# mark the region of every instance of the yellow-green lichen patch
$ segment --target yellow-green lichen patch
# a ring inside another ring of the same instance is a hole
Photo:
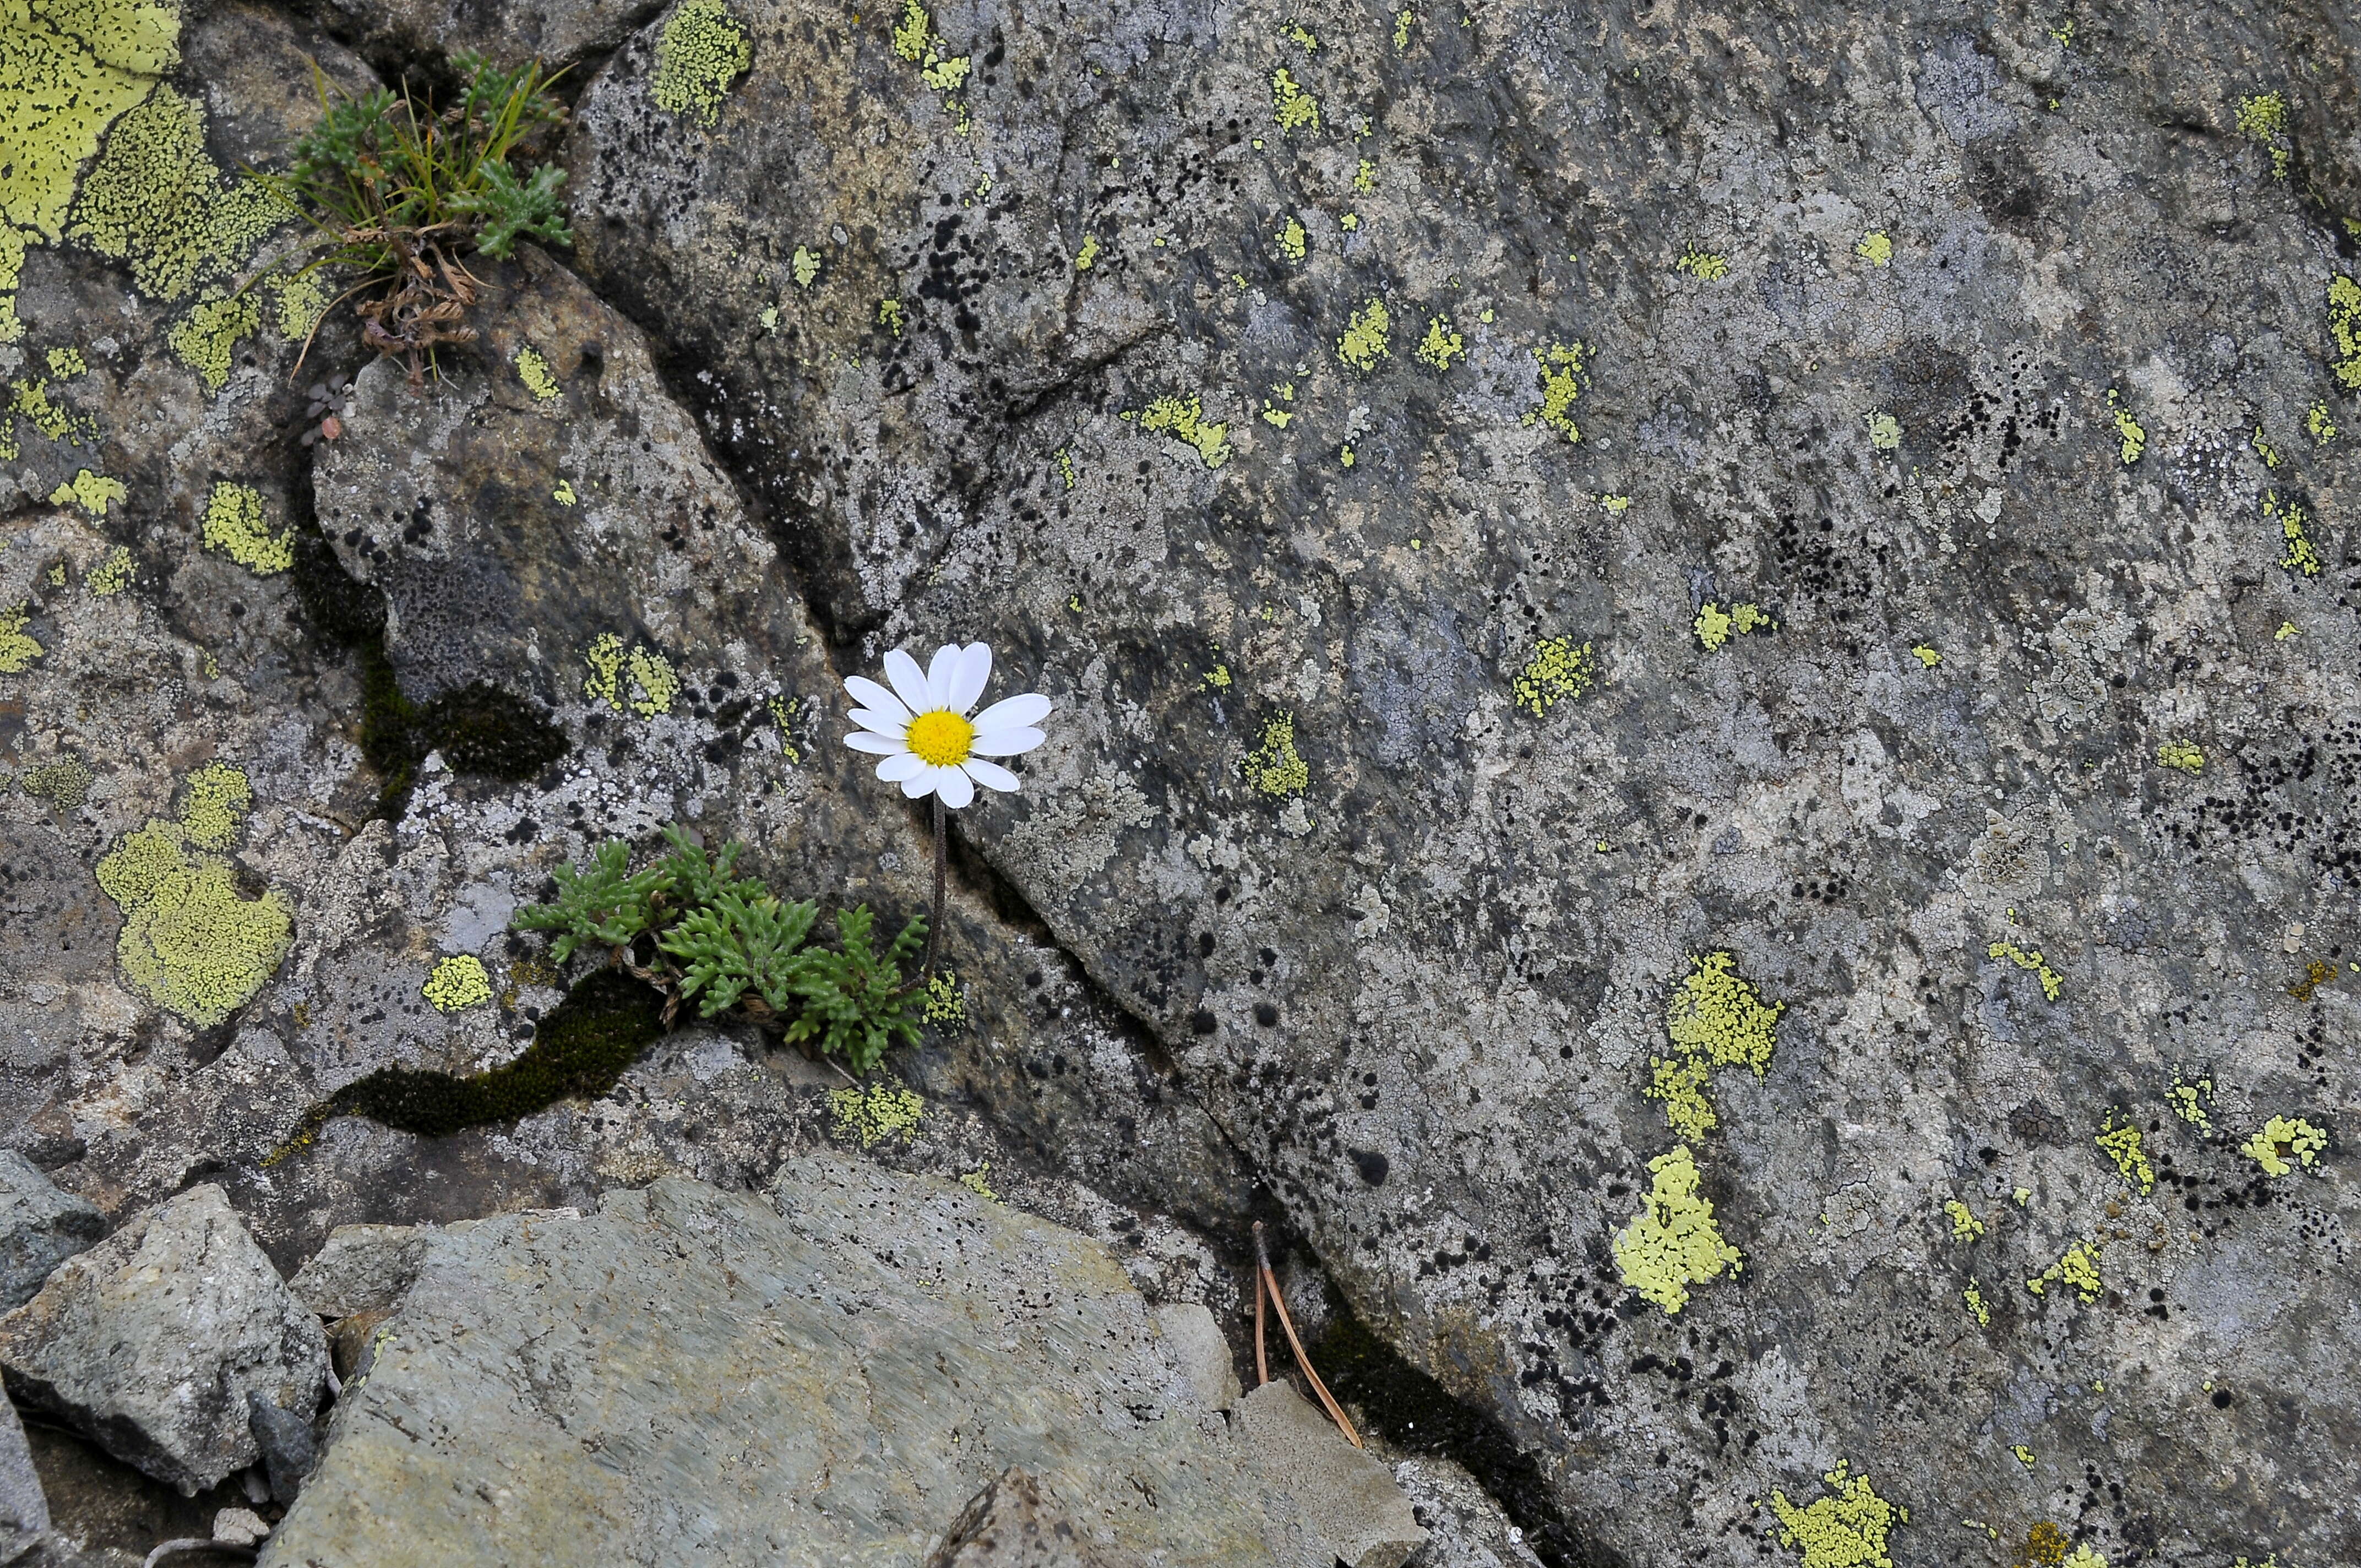
[[[584,684],[586,696],[644,718],[669,712],[682,687],[680,680],[671,663],[662,653],[638,642],[628,647],[618,634],[605,633],[595,640],[583,655],[592,673]]]
[[[27,768],[16,780],[25,795],[48,801],[59,810],[76,810],[85,803],[96,775],[82,759],[68,754],[57,762]]]
[[[1299,129],[1318,130],[1321,126],[1321,111],[1317,98],[1299,84],[1286,67],[1274,69],[1271,79],[1273,110],[1276,121],[1282,129],[1290,133]]]
[[[2298,1162],[2308,1168],[2313,1165],[2319,1154],[2326,1148],[2327,1135],[2324,1130],[2300,1117],[2274,1116],[2255,1135],[2239,1146],[2239,1152],[2258,1164],[2268,1177],[2278,1178],[2290,1174]]]
[[[2306,576],[2317,576],[2322,569],[2321,559],[2306,531],[2307,514],[2302,507],[2291,502],[2281,503],[2274,492],[2267,492],[2262,504],[2265,516],[2279,524],[2287,551],[2279,564],[2292,573]]]
[[[906,1142],[914,1134],[924,1115],[924,1102],[917,1094],[903,1086],[878,1081],[863,1087],[849,1086],[832,1091],[829,1096],[837,1137],[856,1142],[866,1151],[889,1139],[899,1138]]]
[[[52,377],[60,381],[68,380],[87,373],[88,364],[85,356],[79,348],[69,346],[49,348],[45,356]]]
[[[1881,230],[1865,232],[1855,246],[1855,254],[1873,266],[1883,268],[1890,265],[1894,252],[1894,246],[1888,234]]]
[[[1218,469],[1225,464],[1232,453],[1225,439],[1227,424],[1204,421],[1202,399],[1193,395],[1185,400],[1174,394],[1155,399],[1138,417],[1141,429],[1168,435],[1196,451],[1208,469]]]
[[[905,0],[901,19],[892,30],[892,41],[895,53],[904,60],[917,63],[925,57],[931,30],[930,18],[919,0]]]
[[[478,957],[462,954],[440,959],[422,986],[421,996],[439,1011],[448,1014],[485,1003],[492,998],[489,975]]]
[[[1367,194],[1375,192],[1378,185],[1375,164],[1370,159],[1358,159],[1356,173],[1352,182],[1353,188],[1358,193]]]
[[[2012,1445],[2011,1452],[2020,1464],[2029,1469],[2034,1467],[2037,1462],[2036,1456],[2030,1449],[2023,1444]]]
[[[1455,358],[1464,357],[1466,351],[1464,335],[1452,328],[1447,318],[1438,315],[1431,318],[1427,331],[1414,352],[1415,358],[1437,371],[1447,371]]]
[[[990,1201],[999,1202],[999,1195],[988,1185],[988,1177],[991,1167],[990,1162],[986,1162],[975,1170],[961,1174],[958,1179],[961,1184]]]
[[[231,848],[253,803],[248,776],[233,765],[216,762],[192,773],[185,782],[179,820],[190,842],[205,850],[222,852]]]
[[[14,342],[23,334],[14,306],[27,246],[56,243],[63,237],[81,172],[99,153],[108,127],[153,93],[159,77],[178,65],[180,17],[176,7],[131,0],[49,0],[43,4],[11,4],[0,24],[0,342]]]
[[[314,268],[292,275],[275,273],[264,280],[273,301],[275,328],[283,340],[297,344],[307,342],[335,299],[327,274]]]
[[[135,565],[128,548],[116,545],[96,566],[93,567],[84,579],[85,586],[94,596],[112,597],[127,587],[135,574]]]
[[[1308,52],[1316,52],[1319,47],[1319,40],[1316,35],[1299,22],[1287,24],[1281,30],[1283,36]]]
[[[1881,452],[1893,452],[1898,450],[1905,433],[1904,428],[1891,412],[1877,411],[1868,417],[1868,427],[1872,449]]]
[[[1066,490],[1072,491],[1078,484],[1078,476],[1070,448],[1060,447],[1054,455],[1056,466]]]
[[[528,345],[520,348],[514,358],[514,367],[522,384],[537,401],[554,401],[561,396],[561,389],[551,371],[546,358],[533,348]]]
[[[1571,345],[1554,344],[1535,351],[1542,380],[1542,406],[1530,418],[1565,436],[1570,444],[1579,444],[1583,435],[1571,412],[1587,382],[1585,368],[1586,345],[1578,342]]]
[[[251,294],[241,294],[225,299],[201,301],[171,329],[167,339],[181,363],[200,376],[208,393],[219,390],[227,380],[237,344],[257,331],[260,323],[259,305]]]
[[[1735,603],[1726,612],[1717,602],[1709,601],[1701,607],[1692,623],[1692,630],[1707,652],[1717,651],[1737,635],[1776,629],[1778,622],[1752,602]]]
[[[1073,259],[1074,268],[1078,271],[1087,271],[1095,266],[1101,253],[1101,243],[1096,234],[1086,234]]]
[[[1895,1525],[1908,1522],[1909,1511],[1877,1496],[1867,1475],[1849,1478],[1849,1463],[1840,1461],[1823,1479],[1832,1493],[1800,1508],[1790,1502],[1783,1492],[1773,1491],[1771,1507],[1780,1524],[1780,1545],[1801,1550],[1803,1568],[1893,1568],[1886,1548]]]
[[[2035,973],[2047,1000],[2053,1002],[2058,1000],[2062,988],[2062,976],[2048,965],[2039,950],[2027,952],[2008,940],[1991,943],[1987,950],[1988,959],[1997,960],[2005,959],[2019,968]]]
[[[1244,781],[1258,793],[1276,799],[1302,795],[1309,783],[1309,768],[1297,749],[1293,712],[1282,711],[1264,722],[1260,745],[1244,759],[1240,765]]]
[[[1411,32],[1415,15],[1412,9],[1406,7],[1396,11],[1394,18],[1393,45],[1398,54],[1407,52],[1411,39]]]
[[[796,286],[807,291],[813,288],[822,270],[822,257],[818,252],[807,247],[798,246],[792,255],[790,264],[790,274]]]
[[[957,91],[965,82],[971,68],[971,60],[964,56],[939,60],[930,54],[920,73],[921,79],[927,86],[938,92],[946,93]]]
[[[2202,750],[2195,745],[2182,741],[2169,740],[2159,744],[2157,754],[2159,764],[2196,776],[2202,773],[2204,758]]]
[[[1910,651],[1925,669],[1932,669],[1940,664],[1943,656],[1938,651],[1928,645],[1922,644],[1913,646]]]
[[[1382,300],[1373,298],[1350,316],[1346,329],[1338,341],[1337,351],[1343,363],[1363,373],[1372,372],[1387,355],[1390,316]]]
[[[1511,683],[1513,706],[1538,718],[1543,717],[1555,703],[1579,696],[1593,683],[1597,668],[1589,642],[1575,645],[1569,636],[1543,639]]]
[[[233,561],[261,576],[286,571],[292,564],[292,528],[272,535],[266,525],[262,499],[254,488],[221,480],[211,488],[202,525],[202,542],[206,548],[226,554]]]
[[[2304,428],[2318,446],[2325,446],[2334,440],[2338,431],[2324,400],[2314,400],[2308,408],[2304,422]],[[2361,347],[2357,347],[2356,352],[2361,352]]]
[[[1971,1241],[1985,1234],[1985,1224],[1977,1219],[1965,1202],[1956,1198],[1944,1201],[1943,1210],[1950,1223],[1952,1234],[1955,1239]]]
[[[552,499],[562,506],[573,507],[578,504],[579,496],[570,480],[562,477],[555,484],[552,492]]]
[[[191,778],[180,821],[150,818],[141,829],[126,835],[97,866],[97,882],[126,916],[118,940],[118,960],[129,983],[155,1003],[201,1027],[216,1026],[260,991],[291,946],[291,911],[275,888],[250,901],[239,896],[231,862],[206,850],[228,848],[251,798],[238,772],[218,763]]]
[[[41,435],[51,440],[67,440],[80,445],[93,433],[89,421],[78,418],[70,408],[50,396],[45,378],[11,382],[8,411],[22,418]],[[8,455],[14,455],[14,444],[12,440]]]
[[[2207,1109],[2213,1093],[2213,1084],[2210,1078],[2202,1078],[2192,1083],[2177,1075],[2173,1084],[2167,1091],[2167,1099],[2179,1117],[2209,1137],[2213,1128]]]
[[[928,978],[921,1014],[927,1022],[939,1025],[950,1025],[962,1023],[968,1018],[964,992],[955,972],[948,970],[939,970]]]
[[[1672,1053],[1651,1058],[1652,1080],[1642,1095],[1664,1102],[1671,1125],[1686,1138],[1701,1140],[1719,1122],[1711,1103],[1703,1091],[1712,1068],[1740,1066],[1751,1069],[1760,1079],[1766,1071],[1776,1046],[1776,1025],[1787,1003],[1766,1003],[1755,985],[1735,971],[1732,953],[1718,951],[1692,959],[1692,972],[1675,987],[1667,1002],[1664,1021]]]
[[[2279,466],[2284,459],[2274,444],[2267,439],[2263,428],[2258,425],[2254,429],[2250,441],[2250,445],[2268,469],[2275,470]]]
[[[1216,663],[1213,669],[1204,673],[1201,678],[1201,689],[1217,691],[1229,689],[1234,683],[1233,678],[1225,663]]]
[[[1705,282],[1718,281],[1728,274],[1729,269],[1727,258],[1719,254],[1706,250],[1693,244],[1685,246],[1675,264],[1675,269]]]
[[[283,204],[256,180],[242,177],[224,185],[221,171],[205,149],[205,115],[202,104],[167,86],[159,86],[149,97],[124,114],[106,137],[103,152],[83,180],[68,225],[68,236],[101,255],[127,264],[139,291],[163,301],[179,301],[207,279],[225,279],[289,214]]]
[[[92,517],[104,517],[109,506],[125,499],[127,493],[125,486],[119,480],[100,476],[86,468],[79,471],[72,480],[60,485],[47,499],[55,506],[78,505]]]
[[[2125,466],[2135,465],[2144,453],[2147,439],[2145,428],[2134,416],[2117,390],[2111,387],[2106,395],[2114,431],[2119,441],[2121,461]]]
[[[896,339],[902,335],[907,320],[906,310],[898,299],[881,299],[877,312],[877,323],[885,326]]]
[[[0,609],[0,674],[22,674],[46,652],[45,646],[24,630],[28,619],[27,605],[20,603],[11,609]]]
[[[2123,1179],[2128,1183],[2136,1183],[2142,1196],[2149,1194],[2154,1188],[2155,1171],[2144,1150],[2141,1129],[2128,1121],[2120,1127],[2114,1125],[2114,1113],[2110,1113],[2107,1122],[2094,1140],[2099,1148],[2112,1159]]]
[[[649,82],[652,99],[660,110],[675,115],[694,115],[706,127],[717,125],[722,104],[735,80],[751,67],[752,49],[746,29],[720,0],[685,0],[662,28],[655,49],[655,64]]]
[[[1648,1162],[1653,1179],[1642,1211],[1613,1240],[1613,1253],[1622,1282],[1669,1314],[1676,1314],[1689,1300],[1688,1288],[1719,1277],[1726,1266],[1733,1274],[1742,1270],[1741,1254],[1726,1241],[1715,1222],[1711,1201],[1699,1195],[1700,1177],[1686,1143]]]
[[[1290,215],[1278,236],[1277,242],[1281,254],[1290,263],[1301,264],[1306,259],[1308,253],[1308,232],[1299,218]]]
[[[2241,99],[2237,107],[2235,126],[2238,133],[2252,139],[2267,141],[2283,135],[2287,127],[2288,104],[2283,93],[2275,91]]]
[[[2101,1243],[2094,1239],[2076,1242],[2040,1275],[2026,1280],[2027,1289],[2037,1296],[2046,1296],[2048,1286],[2061,1283],[2076,1290],[2084,1303],[2094,1301],[2104,1287],[2100,1271]]]
[[[2062,1559],[2059,1568],[2110,1568],[2109,1560],[2084,1542],[2076,1546],[2070,1553]]]
[[[1990,1307],[1982,1296],[1977,1280],[1971,1278],[1962,1294],[1962,1299],[1971,1316],[1975,1318],[1980,1326],[1989,1326],[1991,1320]]]

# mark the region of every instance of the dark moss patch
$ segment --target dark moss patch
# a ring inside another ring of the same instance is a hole
[[[533,704],[487,683],[477,682],[422,705],[405,696],[384,644],[386,601],[378,588],[349,577],[315,528],[298,532],[292,582],[306,625],[322,641],[354,652],[363,685],[360,748],[381,779],[379,814],[397,820],[404,812],[418,764],[438,749],[455,770],[507,780],[530,779],[566,755],[570,746],[563,730]]]
[[[346,1087],[329,1100],[321,1119],[351,1113],[425,1136],[445,1136],[472,1126],[515,1120],[568,1096],[594,1097],[609,1091],[642,1051],[664,1034],[661,994],[628,974],[609,968],[585,978],[537,1025],[533,1041],[516,1059],[487,1072],[467,1077],[401,1068],[385,1069]]]
[[[1411,1453],[1447,1456],[1462,1464],[1524,1533],[1526,1543],[1549,1568],[1628,1568],[1622,1557],[1583,1539],[1562,1513],[1533,1454],[1521,1451],[1497,1420],[1452,1398],[1435,1379],[1413,1366],[1357,1319],[1332,1289],[1329,1324],[1309,1352],[1333,1394],[1354,1404],[1388,1441]]]

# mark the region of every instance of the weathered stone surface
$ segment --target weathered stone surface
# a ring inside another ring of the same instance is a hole
[[[1112,1568],[1135,1560],[1099,1549],[1075,1525],[1069,1513],[1043,1493],[1038,1482],[1022,1469],[1014,1466],[988,1482],[951,1524],[942,1543],[926,1559],[926,1568]]]
[[[41,1484],[23,1429],[12,1403],[0,1398],[0,1563],[12,1563],[27,1552],[49,1530],[50,1520]]]
[[[292,1296],[215,1186],[206,1183],[131,1219],[105,1241],[60,1266],[33,1300],[0,1320],[0,1369],[11,1397],[68,1423],[118,1458],[189,1494],[206,1488],[258,1459],[247,1402],[251,1392],[308,1421],[319,1407],[328,1364],[319,1323]]]
[[[489,1563],[511,1560],[563,1538],[586,1560],[767,1563],[787,1550],[827,1563],[881,1553],[917,1562],[941,1543],[981,1485],[1016,1464],[1060,1501],[1086,1552],[1185,1563],[1325,1564],[1308,1500],[1258,1475],[1257,1461],[1202,1404],[1115,1258],[1104,1246],[948,1183],[818,1155],[788,1163],[767,1202],[675,1179],[609,1195],[583,1218],[511,1216],[430,1233],[417,1277],[379,1333],[373,1365],[338,1403],[324,1463],[266,1549],[263,1563]]]
[[[1285,1379],[1275,1379],[1246,1393],[1237,1408],[1238,1433],[1269,1484],[1304,1502],[1307,1527],[1322,1541],[1321,1561],[1342,1563],[1348,1568],[1399,1568],[1428,1537],[1414,1519],[1410,1504],[1381,1461],[1348,1443],[1324,1410],[1298,1395]]]
[[[50,1271],[60,1262],[95,1243],[106,1234],[106,1220],[93,1204],[57,1188],[38,1168],[14,1150],[0,1149],[0,1311],[10,1310],[33,1298]]]

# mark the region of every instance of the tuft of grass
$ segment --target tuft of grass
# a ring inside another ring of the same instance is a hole
[[[466,265],[473,255],[506,259],[522,239],[559,246],[573,244],[560,192],[566,173],[553,162],[567,111],[550,90],[562,72],[545,73],[537,60],[511,71],[471,50],[452,59],[461,85],[443,105],[407,83],[355,95],[335,90],[313,62],[322,120],[291,145],[284,171],[254,174],[290,211],[309,220],[317,232],[300,276],[325,267],[356,278],[337,301],[354,300],[367,345],[405,363],[413,384],[420,384],[438,345],[475,338],[463,316],[484,284]]]

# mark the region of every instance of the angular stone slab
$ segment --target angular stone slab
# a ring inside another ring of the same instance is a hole
[[[14,1150],[0,1149],[0,1311],[12,1310],[32,1299],[56,1265],[97,1242],[107,1231],[104,1216],[86,1201],[60,1190],[37,1168]]]
[[[0,1564],[13,1563],[32,1548],[51,1526],[45,1497],[21,1424],[12,1405],[0,1398]]]
[[[326,1345],[318,1321],[288,1289],[217,1187],[207,1183],[139,1214],[104,1242],[60,1266],[31,1301],[0,1320],[0,1367],[11,1398],[50,1413],[116,1457],[192,1496],[257,1460],[259,1451],[249,1428],[248,1392],[307,1421],[316,1412],[327,1369]]]

